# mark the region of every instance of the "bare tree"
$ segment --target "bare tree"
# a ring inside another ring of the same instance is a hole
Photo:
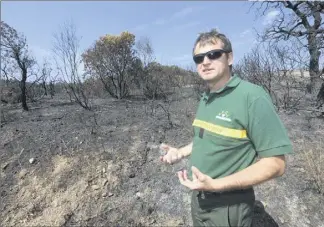
[[[261,6],[258,11],[265,15],[270,10],[275,10],[279,14],[260,36],[262,41],[272,41],[276,42],[285,41],[293,39],[297,39],[309,53],[309,62],[308,66],[310,75],[310,90],[314,97],[318,94],[320,87],[323,82],[321,78],[324,72],[324,68],[320,70],[320,58],[321,52],[320,50],[324,48],[324,24],[323,20],[324,8],[324,3],[317,1],[266,1],[261,3]]]
[[[150,39],[147,37],[141,37],[136,44],[136,51],[137,55],[141,62],[141,68],[136,78],[140,87],[142,92],[147,99],[152,100],[161,99],[165,100],[167,97],[172,88],[174,90],[180,87],[181,79],[180,72],[180,68],[173,66],[164,66],[160,64],[155,61],[154,51]]]
[[[136,49],[136,53],[140,61],[138,62],[139,64],[137,68],[137,71],[135,80],[136,84],[140,87],[141,92],[145,95],[145,97],[149,98],[154,96],[155,95],[151,93],[156,89],[150,87],[151,84],[152,86],[150,74],[150,69],[149,65],[151,65],[151,63],[155,61],[154,52],[150,39],[147,37],[141,37],[136,43],[135,45]]]
[[[75,102],[85,109],[91,110],[90,100],[85,92],[84,86],[82,82],[83,76],[80,71],[82,61],[81,56],[79,52],[80,48],[80,39],[77,37],[75,25],[71,22],[66,22],[61,26],[60,31],[54,34],[54,42],[53,51],[55,55],[56,65],[57,63],[57,69],[63,77],[67,91],[75,100]]]
[[[151,62],[155,61],[154,51],[150,39],[147,37],[142,37],[136,42],[135,46],[136,48],[136,52],[143,65],[144,68],[148,67],[148,66]]]
[[[5,85],[8,86],[10,81],[13,77],[17,70],[17,66],[16,68],[15,65],[13,61],[13,59],[4,56],[4,51],[2,51],[1,54],[1,79],[5,80]]]
[[[30,70],[29,75],[28,77],[32,79],[32,82],[26,83],[26,95],[29,100],[33,102],[35,102],[43,98],[44,96],[44,92],[41,85],[42,80],[42,76],[41,71],[39,64],[36,63],[34,67]]]
[[[43,63],[43,65],[41,71],[42,86],[44,90],[44,95],[47,96],[48,94],[47,84],[47,80],[50,79],[51,75],[53,69],[50,67],[50,63],[49,63],[46,58]]]
[[[49,76],[48,81],[49,79],[49,91],[51,98],[53,98],[55,94],[56,90],[55,92],[55,85],[58,81],[57,79],[59,75],[59,72],[57,72],[57,74],[50,73]]]
[[[21,76],[20,83],[21,94],[22,108],[27,111],[29,110],[27,105],[26,90],[26,82],[29,70],[34,66],[36,62],[33,57],[29,54],[28,47],[26,39],[23,35],[19,35],[17,31],[1,20],[1,51],[2,51],[1,55],[5,58],[13,59],[15,63],[18,67],[20,71]]]
[[[19,84],[20,84],[19,80],[15,77],[19,72],[18,67],[14,59],[6,56],[5,55],[3,50],[1,53],[1,74],[0,72],[1,78],[1,85],[2,85],[3,82],[5,86],[1,86],[0,85],[0,90],[1,102],[6,103],[10,103],[21,102],[21,90]]]
[[[33,102],[35,102],[43,98],[43,97],[48,95],[48,80],[50,79],[51,75],[53,69],[51,68],[50,64],[47,59],[44,59],[42,64],[40,67],[37,63],[37,71],[36,68],[32,71],[30,76],[34,76],[33,82],[31,83],[27,83],[27,97]]]
[[[238,64],[233,66],[233,72],[238,74],[245,79],[251,82],[261,86],[267,91],[272,98],[274,103],[277,107],[286,109],[293,108],[300,104],[300,102],[305,95],[306,91],[306,85],[304,82],[305,78],[302,77],[303,72],[302,68],[303,64],[303,58],[299,58],[295,49],[289,46],[269,45],[264,45],[260,44],[254,48],[250,53],[246,54],[242,60]]]

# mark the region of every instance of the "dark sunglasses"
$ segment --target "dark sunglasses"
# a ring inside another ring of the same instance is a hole
[[[211,60],[215,60],[221,57],[223,53],[225,53],[229,52],[221,49],[214,49],[216,50],[212,50],[205,53],[198,54],[193,56],[193,59],[196,64],[199,64],[203,62],[204,61],[204,57],[206,56]]]

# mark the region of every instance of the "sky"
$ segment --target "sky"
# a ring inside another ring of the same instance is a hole
[[[36,58],[40,63],[46,57],[50,57],[53,46],[53,34],[58,31],[60,25],[71,19],[77,28],[77,36],[81,37],[81,52],[90,47],[101,36],[107,34],[118,35],[125,30],[134,34],[137,40],[143,37],[148,37],[151,41],[157,61],[163,64],[176,65],[186,68],[193,66],[191,53],[194,42],[200,32],[204,32],[214,28],[228,36],[232,43],[234,56],[234,64],[250,51],[255,43],[256,36],[254,29],[261,31],[276,17],[277,12],[273,11],[262,17],[256,17],[255,8],[250,9],[251,2],[243,1],[137,1],[42,1],[1,1],[1,20],[25,35],[30,48]]]

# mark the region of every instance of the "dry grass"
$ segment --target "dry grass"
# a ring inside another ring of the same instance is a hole
[[[106,187],[110,187],[117,184],[118,180],[113,174],[115,165],[111,162],[108,166],[104,165],[105,167],[107,176],[100,177],[95,168],[99,166],[103,169],[102,164],[93,157],[87,165],[87,158],[81,158],[62,156],[57,155],[52,158],[53,167],[52,171],[44,177],[35,174],[23,169],[18,173],[18,183],[17,187],[20,189],[14,202],[9,205],[15,212],[8,214],[7,219],[3,221],[6,225],[15,226],[18,217],[20,224],[34,226],[41,225],[60,226],[65,225],[71,215],[75,215],[80,220],[88,219],[102,212],[102,204],[95,207],[90,207],[90,201],[100,198]],[[72,179],[74,174],[71,175],[70,180],[74,180],[72,184],[68,183],[69,179],[64,175],[71,172],[82,164],[82,175]],[[82,211],[75,211],[80,208]]]
[[[318,192],[324,195],[324,158],[322,152],[323,154],[323,143],[320,139],[320,141],[315,143],[307,142],[303,143],[302,152],[305,162],[304,164],[305,166],[306,173],[310,179],[311,179],[314,184],[315,187]]]
[[[306,111],[301,111],[294,115],[288,114],[281,114],[281,117],[287,128],[295,150],[296,154],[293,165],[305,176],[304,180],[312,185],[307,184],[306,188],[307,187],[311,186],[311,188],[316,190],[320,194],[324,195],[324,158],[323,151],[324,140],[321,138],[324,138],[323,119],[314,117],[313,113]]]

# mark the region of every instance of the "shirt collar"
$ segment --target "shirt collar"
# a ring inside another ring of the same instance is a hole
[[[237,76],[239,75],[234,74],[231,78],[223,87],[216,91],[210,92],[210,90],[205,91],[203,95],[203,99],[206,101],[215,95],[219,94],[231,88],[238,86],[241,81],[241,78]]]

